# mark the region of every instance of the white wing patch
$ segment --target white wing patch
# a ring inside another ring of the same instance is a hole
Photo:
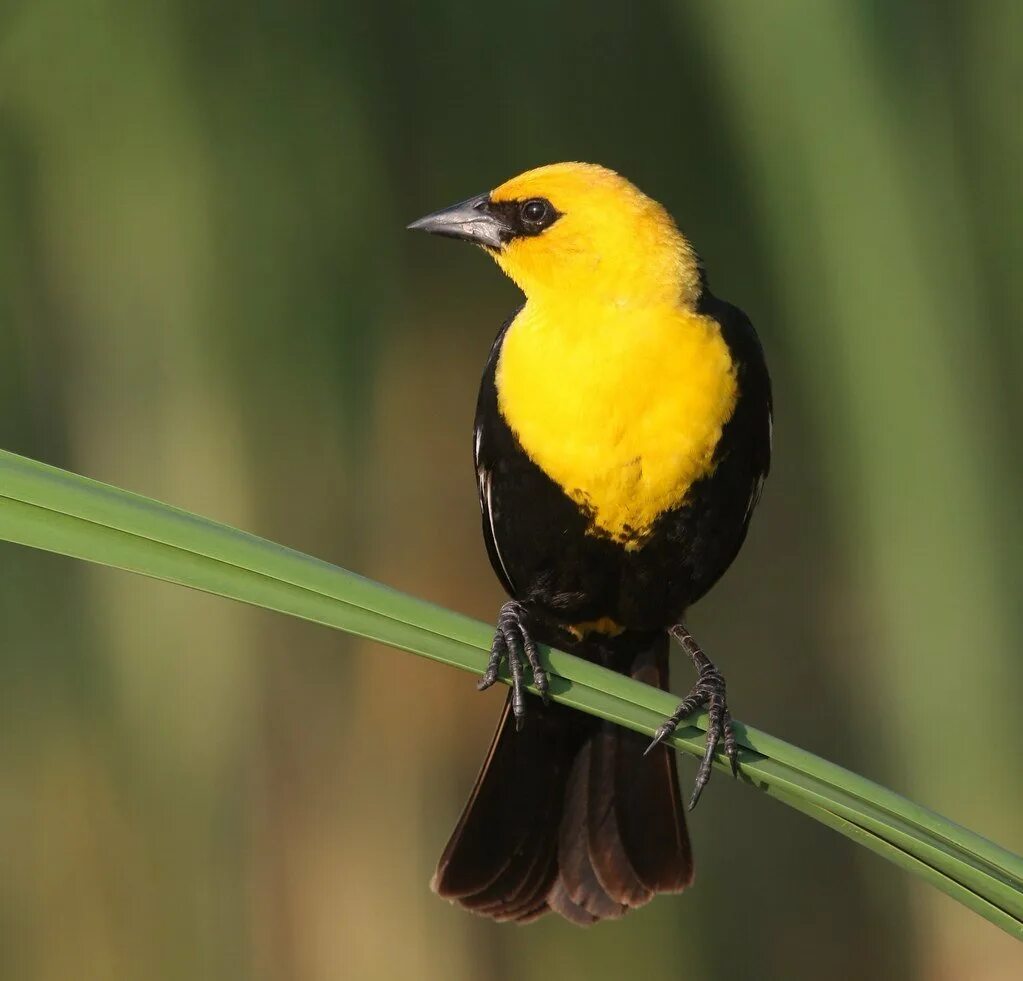
[[[479,482],[479,493],[481,513],[485,521],[489,524],[491,540],[506,581],[510,587],[514,588],[514,581],[510,575],[499,548],[498,539],[494,523],[492,500],[492,486],[491,473],[484,468],[477,467],[477,474]]]
[[[762,473],[758,475],[756,482],[749,498],[745,513],[745,522],[749,521],[753,511],[760,499],[766,476]]]
[[[493,515],[492,494],[492,475],[485,467],[480,464],[480,455],[483,434],[482,427],[477,426],[474,431],[473,449],[474,461],[477,476],[481,514],[489,526],[491,540],[506,581],[511,588],[514,584],[500,551]]]
[[[751,516],[753,511],[760,499],[765,481],[766,474],[761,472],[758,476],[750,496],[745,513],[745,521],[748,522]],[[769,458],[773,451],[773,413],[769,408],[767,417]]]

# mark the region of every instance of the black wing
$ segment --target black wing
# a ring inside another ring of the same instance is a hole
[[[723,336],[738,367],[741,399],[737,412],[743,418],[733,421],[748,433],[750,459],[753,469],[750,493],[746,507],[745,520],[747,525],[759,500],[770,469],[773,439],[773,406],[770,380],[761,343],[749,318],[741,309],[716,297],[706,289],[700,303],[700,312],[709,314],[720,324]]]
[[[484,539],[491,564],[509,597],[516,597],[515,583],[501,553],[497,538],[494,510],[501,505],[495,501],[493,490],[495,470],[499,465],[501,449],[500,438],[495,439],[495,426],[499,423],[495,377],[496,364],[505,334],[522,308],[521,306],[502,326],[492,345],[485,368],[478,400],[473,436],[474,463]]]

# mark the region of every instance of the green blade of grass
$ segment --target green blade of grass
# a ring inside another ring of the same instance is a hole
[[[481,623],[405,595],[314,558],[172,507],[0,450],[0,538],[174,582],[333,627],[474,672],[485,668],[492,630]],[[737,725],[744,780],[913,872],[1013,935],[1023,938],[1023,859],[872,782],[751,727]],[[557,650],[543,652],[552,674],[552,696],[561,702],[648,734],[675,708],[673,696]],[[702,756],[706,717],[701,713],[671,739],[674,747]],[[714,764],[725,770],[727,762],[719,757]]]

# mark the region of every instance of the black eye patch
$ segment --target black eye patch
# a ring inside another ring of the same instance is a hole
[[[488,211],[500,218],[507,231],[502,236],[506,241],[514,238],[536,236],[548,228],[562,216],[546,198],[536,197],[518,201],[489,202]]]

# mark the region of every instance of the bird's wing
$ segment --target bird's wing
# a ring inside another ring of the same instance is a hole
[[[733,357],[738,363],[746,418],[752,423],[752,464],[750,492],[745,514],[747,525],[760,498],[763,487],[770,470],[773,438],[773,410],[771,384],[760,340],[749,318],[741,309],[714,296],[707,291],[704,302],[708,313],[718,321]]]
[[[745,519],[748,523],[756,506],[759,502],[766,479],[769,473],[773,446],[773,410],[771,402],[770,392],[768,392],[765,420],[765,432],[761,440],[757,463],[758,471],[747,506]]]
[[[509,595],[514,595],[514,587],[509,570],[501,554],[497,539],[494,518],[493,483],[493,471],[482,461],[480,456],[484,441],[484,428],[478,425],[474,432],[475,468],[483,531],[488,554],[495,571]]]
[[[502,325],[491,348],[481,384],[473,435],[473,452],[479,502],[485,543],[492,566],[507,593],[515,597],[515,585],[507,565],[501,553],[495,519],[496,509],[499,505],[494,496],[494,471],[498,464],[499,448],[494,445],[495,429],[499,414],[495,381],[496,365],[502,342],[509,326],[517,315],[518,311]]]

